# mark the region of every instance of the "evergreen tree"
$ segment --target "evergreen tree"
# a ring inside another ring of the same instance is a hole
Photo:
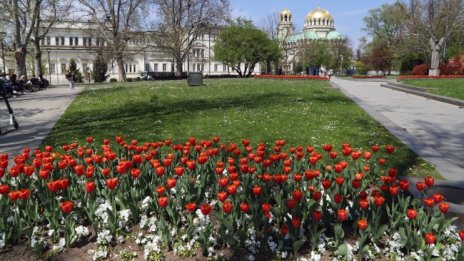
[[[98,56],[95,61],[94,60],[93,67],[92,76],[95,82],[105,82],[109,75],[107,75],[108,67],[106,62],[103,58],[102,56]]]
[[[83,79],[82,74],[77,67],[77,65],[74,59],[71,59],[70,61],[69,70],[69,74],[70,72],[73,76],[74,75],[76,83],[77,82],[83,82],[82,79]]]

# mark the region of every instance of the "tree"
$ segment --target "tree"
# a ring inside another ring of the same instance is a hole
[[[456,32],[462,32],[464,29],[464,1],[460,0],[409,0],[409,4],[404,3],[403,5],[407,12],[408,13],[407,26],[408,31],[411,35],[419,37],[422,41],[429,44],[430,62],[430,74],[435,75],[439,74],[438,68],[441,60],[445,53],[443,50],[445,49],[452,34]]]
[[[22,1],[15,0],[11,1],[4,1],[2,6],[6,11],[0,19],[12,28],[13,28],[13,47],[17,54],[15,56],[15,74],[20,75],[25,75],[27,78],[26,61],[26,55],[28,51],[28,45],[30,41],[32,33],[36,25],[36,17],[40,10],[40,0],[26,0]]]
[[[192,48],[193,44],[199,36],[208,32],[210,28],[225,24],[229,19],[230,9],[228,0],[153,0],[157,7],[157,20],[154,24],[155,31],[153,38],[157,48],[164,52],[169,54],[173,59],[176,65],[176,75],[181,75],[183,70],[182,66]]]
[[[124,63],[125,51],[127,47],[127,42],[134,36],[134,32],[140,27],[140,16],[146,0],[120,0],[116,1],[112,0],[79,0],[79,2],[82,6],[84,11],[90,16],[92,21],[96,26],[101,38],[104,39],[108,47],[112,52],[115,58],[118,67],[119,79],[125,81],[126,79],[126,75]]]
[[[107,73],[108,69],[107,61],[105,61],[105,60],[101,54],[99,55],[98,55],[93,64],[92,76],[95,82],[105,82],[108,77]]]
[[[34,72],[36,76],[44,75],[43,66],[41,66],[42,62],[41,42],[43,41],[51,28],[56,22],[58,18],[62,19],[67,18],[71,4],[65,1],[53,0],[36,0],[36,4],[40,7],[36,9],[37,13],[35,16],[35,25],[31,39],[34,46]]]
[[[77,65],[74,59],[71,59],[70,61],[69,70],[69,74],[70,72],[73,76],[74,75],[76,83],[77,82],[82,82],[82,74],[78,68],[77,69]]]
[[[233,68],[238,73],[240,77],[249,77],[254,70],[255,65],[260,62],[267,61],[274,61],[281,58],[281,52],[277,42],[270,39],[266,33],[258,29],[249,21],[238,19],[236,24],[227,27],[222,30],[219,35],[214,46],[214,55],[215,60],[219,61]]]

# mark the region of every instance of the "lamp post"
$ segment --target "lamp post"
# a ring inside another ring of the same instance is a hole
[[[48,74],[49,82],[50,86],[52,84],[51,79],[51,68],[50,53],[50,49],[47,49],[48,59]]]
[[[338,56],[340,57],[340,76],[342,74],[343,66],[343,56],[342,55]]]
[[[1,51],[2,59],[3,69],[3,73],[6,73],[5,56],[4,58],[4,36],[7,34],[4,32],[0,32],[1,38]]]

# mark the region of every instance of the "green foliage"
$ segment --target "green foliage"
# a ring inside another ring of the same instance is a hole
[[[117,82],[117,79],[115,78],[110,78],[109,81],[111,83]]]
[[[369,68],[367,64],[362,61],[356,61],[355,64],[356,69],[358,74],[363,75],[365,75],[369,70]]]
[[[109,75],[107,75],[108,67],[107,63],[103,58],[103,57],[99,55],[96,59],[93,64],[93,67],[92,76],[95,82],[105,82]]]
[[[79,83],[83,82],[83,78],[82,74],[78,68],[77,69],[77,65],[74,59],[71,59],[70,61],[69,70],[69,74],[70,72],[73,76],[74,75],[75,82],[79,82]]]
[[[272,62],[277,61],[281,58],[281,51],[277,42],[270,39],[266,33],[254,27],[251,21],[240,19],[238,19],[235,25],[230,26],[221,31],[215,44],[214,47],[215,60],[219,61],[232,67],[236,70],[241,77],[249,77],[253,71],[255,64],[266,61]]]

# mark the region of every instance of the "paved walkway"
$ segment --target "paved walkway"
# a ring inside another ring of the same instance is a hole
[[[21,153],[22,149],[26,147],[34,148],[40,145],[42,141],[48,134],[55,124],[71,103],[79,92],[84,88],[82,87],[76,87],[74,91],[66,87],[57,87],[31,93],[26,93],[23,95],[9,99],[12,108],[15,116],[19,124],[19,128],[16,130],[11,126],[9,126],[9,114],[3,100],[0,100],[0,126],[3,132],[8,127],[8,132],[0,136],[0,153],[7,153],[11,156]]]
[[[403,142],[424,159],[433,164],[442,176],[449,180],[464,181],[464,109],[457,106],[428,99],[418,96],[385,88],[380,86],[381,82],[370,82],[352,81],[332,78],[332,82]]]

